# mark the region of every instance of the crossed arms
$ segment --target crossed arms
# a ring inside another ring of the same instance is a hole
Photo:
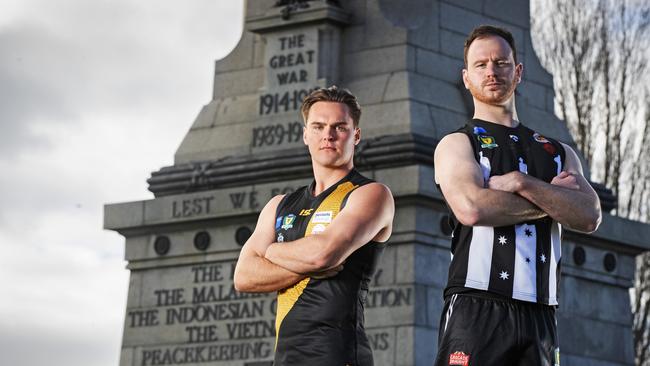
[[[337,274],[342,268],[342,264],[346,258],[356,250],[371,240],[382,242],[388,240],[392,229],[392,221],[394,213],[394,201],[388,188],[378,183],[371,183],[358,188],[351,193],[346,205],[322,233],[309,236],[291,242],[275,243],[275,214],[282,196],[277,196],[269,201],[260,214],[255,230],[242,249],[234,272],[234,286],[239,292],[270,292],[285,288],[307,277],[327,278]]]
[[[440,140],[435,152],[435,178],[456,218],[466,226],[504,226],[549,216],[563,225],[573,230],[590,233],[596,230],[601,220],[600,203],[596,193],[583,176],[581,164],[575,152],[569,146],[562,144],[566,152],[565,166],[562,172],[549,183],[516,171],[499,176],[491,176],[488,182],[484,182],[480,166],[476,161],[468,137],[461,133],[453,133]]]

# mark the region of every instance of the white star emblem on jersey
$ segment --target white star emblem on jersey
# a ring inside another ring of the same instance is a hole
[[[547,259],[545,255],[546,254],[542,254],[540,257],[540,261],[543,263],[546,263],[546,259]]]
[[[508,272],[504,271],[502,271],[499,275],[502,280],[506,280],[510,277],[509,276]]]
[[[498,240],[501,245],[505,245],[507,242],[507,238],[504,236],[499,236]]]

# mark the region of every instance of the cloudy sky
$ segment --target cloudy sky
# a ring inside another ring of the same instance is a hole
[[[146,180],[151,172],[172,164],[174,152],[203,104],[209,101],[212,89],[213,64],[232,50],[241,34],[243,22],[243,0],[229,1],[202,0],[182,1],[158,0],[0,0],[0,197],[0,365],[55,365],[114,366],[118,364],[128,283],[123,238],[115,233],[102,230],[103,203],[149,199]]]

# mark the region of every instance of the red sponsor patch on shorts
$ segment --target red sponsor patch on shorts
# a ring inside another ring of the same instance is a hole
[[[450,354],[449,359],[449,365],[464,366],[469,366],[469,361],[470,355],[464,353],[459,351]]]

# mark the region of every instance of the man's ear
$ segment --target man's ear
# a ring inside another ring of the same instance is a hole
[[[354,144],[357,145],[360,141],[360,129],[359,127],[355,127],[355,131]]]
[[[463,83],[465,87],[465,88],[469,90],[469,84],[467,78],[467,69],[463,68],[461,72],[462,76]]]

